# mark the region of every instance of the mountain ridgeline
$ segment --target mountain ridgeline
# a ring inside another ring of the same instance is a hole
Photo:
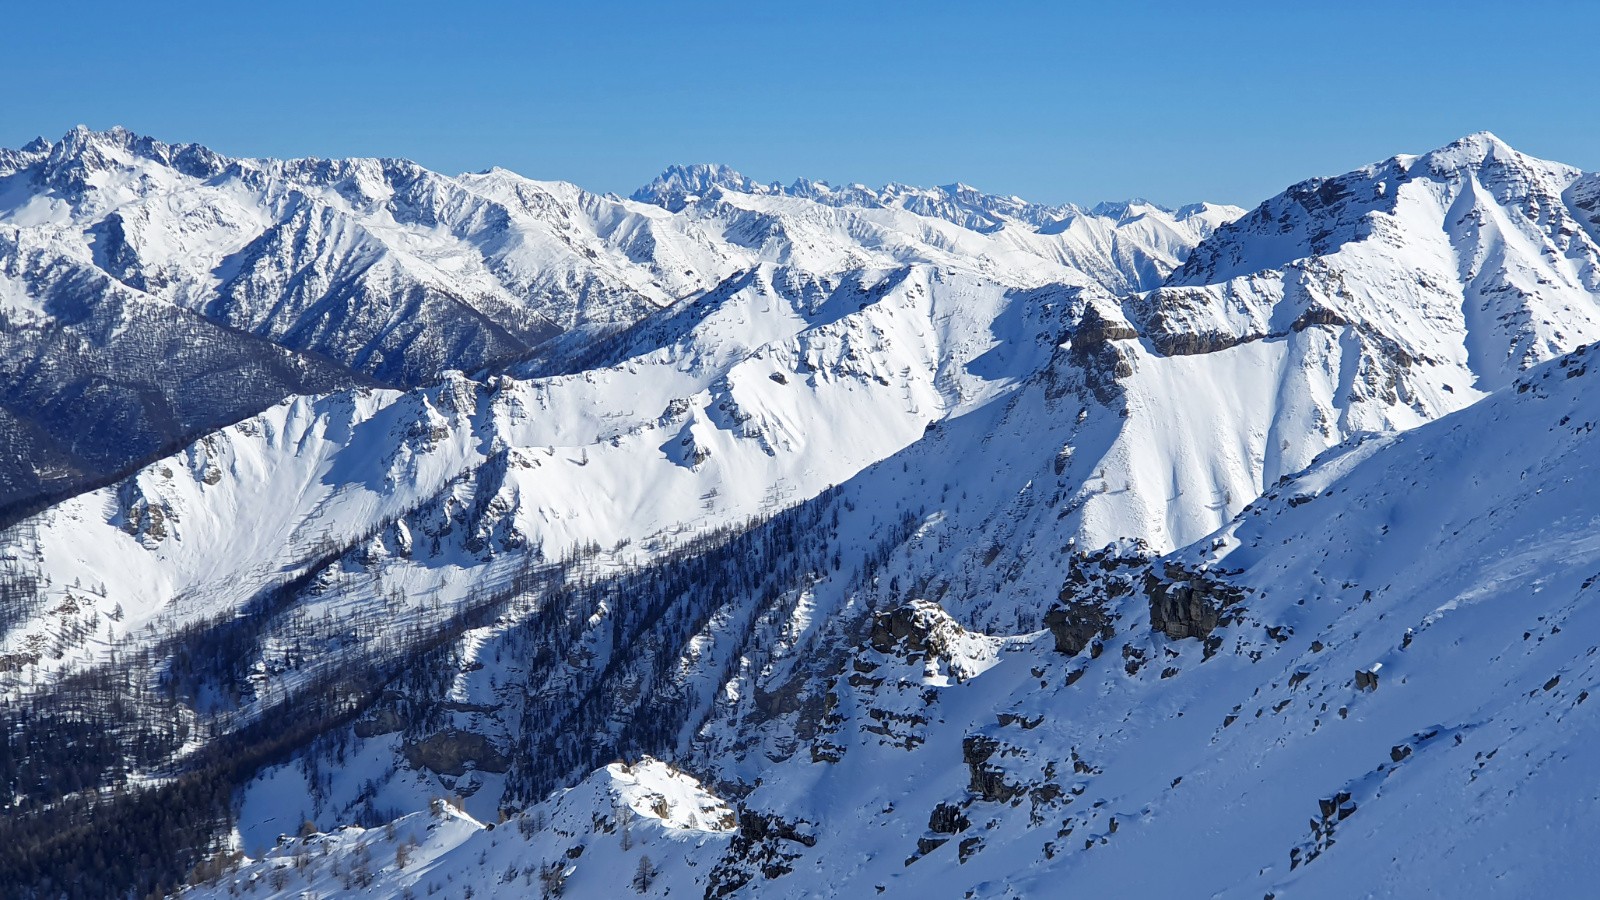
[[[135,135],[81,130],[0,155],[0,499],[1,891],[20,897],[209,896],[1050,896],[1062,885],[1120,895],[1316,896],[1581,891],[1573,867],[1532,865],[1600,838],[1582,749],[1593,744],[1599,485],[1585,460],[1600,401],[1589,385],[1600,328],[1600,175],[1522,155],[1488,133],[1294,186],[1258,206],[1042,205],[968,188],[759,183],[723,166],[676,166],[626,199],[496,170],[447,178],[401,160],[248,160]]]

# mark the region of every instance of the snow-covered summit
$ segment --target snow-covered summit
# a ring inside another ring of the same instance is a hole
[[[1538,362],[1600,336],[1600,225],[1596,216],[1596,176],[1519,153],[1487,133],[1480,132],[1421,156],[1398,156],[1340,176],[1303,181],[1212,233],[1157,290],[1137,304],[1137,313],[1159,344],[1175,350],[1258,339],[1297,328],[1314,319],[1357,323],[1382,338],[1413,371],[1444,366],[1462,369],[1472,389],[1495,389]]]
[[[726,189],[742,193],[759,194],[780,192],[776,185],[761,184],[724,164],[670,165],[650,183],[636,190],[630,195],[633,200],[655,204],[674,210],[681,209],[683,204],[718,189]]]

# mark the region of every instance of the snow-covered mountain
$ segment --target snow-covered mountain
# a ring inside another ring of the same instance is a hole
[[[170,145],[120,129],[100,133],[79,128],[57,141],[0,152],[0,309],[7,326],[0,359],[15,386],[0,413],[12,424],[0,476],[0,522],[65,490],[104,480],[165,449],[264,409],[283,397],[372,383],[415,388],[450,371],[495,372],[522,358],[562,355],[770,261],[820,277],[894,265],[980,263],[1007,284],[1081,283],[1085,274],[1111,291],[1153,283],[1177,265],[1206,233],[1243,210],[1199,206],[1176,217],[1153,207],[1130,208],[1114,217],[1074,215],[1035,233],[1024,215],[984,224],[947,214],[953,208],[1034,209],[1018,200],[903,188],[870,203],[837,201],[826,191],[780,196],[725,169],[673,169],[641,196],[653,199],[693,185],[748,189],[684,209],[597,196],[565,183],[534,182],[503,170],[450,178],[401,160],[232,160],[198,145]],[[180,334],[183,348],[169,367],[125,347],[171,345]],[[178,387],[207,376],[249,385],[243,392]]]
[[[19,830],[134,813],[137,803],[196,797],[149,889],[198,870],[198,891],[452,893],[674,894],[1038,896],[1063,879],[1114,893],[1406,893],[1503,883],[1508,893],[1572,889],[1568,871],[1520,866],[1543,848],[1582,845],[1589,817],[1568,797],[1558,831],[1531,813],[1572,789],[1585,730],[1584,567],[1590,566],[1586,378],[1600,321],[1596,176],[1520,155],[1489,135],[1294,187],[1238,219],[1214,206],[1172,213],[1141,203],[1055,211],[969,190],[761,185],[722,167],[673,168],[629,201],[492,173],[448,179],[399,163],[230,161],[117,133],[70,135],[126,179],[49,175],[59,144],[12,152],[7,225],[152,308],[177,311],[364,383],[298,393],[102,486],[76,494],[0,532],[0,690],[23,715],[7,722],[19,759],[46,760],[93,708],[96,739],[65,772],[37,762],[5,769]],[[334,281],[367,279],[380,258],[390,276],[468,285],[554,324],[503,357],[429,357],[464,320],[461,306],[326,300]],[[166,213],[189,194],[197,211],[246,194],[265,235],[302,212],[323,224],[232,265],[248,229],[180,242]],[[112,272],[99,244],[112,216],[150,223],[133,268]],[[513,271],[529,285],[568,265],[616,293],[495,293]],[[360,332],[369,311],[414,334],[385,356]],[[127,778],[145,787],[130,800],[98,800],[82,788]],[[1483,796],[1521,795],[1485,815]]]
[[[1139,310],[1153,339],[1170,352],[1270,337],[1317,319],[1357,323],[1381,332],[1414,372],[1396,382],[1395,390],[1423,394],[1428,372],[1467,372],[1474,390],[1503,387],[1528,366],[1598,336],[1593,302],[1600,285],[1600,176],[1522,155],[1491,135],[1481,132],[1419,157],[1402,156],[1338,177],[1304,182],[1219,230]]]
[[[858,183],[839,187],[802,177],[786,187],[778,183],[763,184],[723,165],[672,166],[654,181],[634,193],[631,198],[680,212],[691,204],[735,194],[806,199],[822,205],[848,209],[897,209],[949,222],[974,231],[997,236],[1094,276],[1104,287],[1117,292],[1154,288],[1187,256],[1189,250],[1223,224],[1238,218],[1244,211],[1234,207],[1198,202],[1173,210],[1142,200],[1100,203],[1089,209],[1070,204],[1051,206],[1032,203],[1018,197],[991,195],[960,183],[931,188],[892,183],[876,190]]]

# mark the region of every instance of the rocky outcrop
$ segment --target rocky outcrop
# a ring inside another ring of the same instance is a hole
[[[1087,304],[1069,336],[1069,342],[1047,372],[1047,395],[1053,399],[1065,394],[1067,386],[1077,378],[1064,378],[1063,373],[1077,373],[1083,384],[1101,403],[1109,405],[1115,402],[1121,391],[1118,381],[1134,374],[1132,351],[1115,342],[1138,338],[1138,333],[1114,307],[1110,313],[1092,299]]]
[[[963,760],[970,773],[969,790],[979,799],[990,802],[1006,803],[1023,794],[1024,787],[1008,783],[1005,779],[1005,770],[991,762],[1002,750],[1004,743],[992,737],[980,734],[967,736],[963,741]]]
[[[1149,601],[1152,628],[1175,640],[1192,637],[1202,639],[1209,637],[1212,631],[1224,623],[1228,611],[1245,598],[1245,590],[1204,572],[1192,572],[1175,563],[1168,563],[1161,577],[1152,572],[1146,575],[1144,588]]]
[[[959,805],[946,802],[935,807],[930,816],[929,825],[929,830],[935,834],[952,835],[965,831],[970,826],[971,822]]]
[[[1098,304],[1091,302],[1086,304],[1082,315],[1077,326],[1072,333],[1072,339],[1074,346],[1087,348],[1103,344],[1109,341],[1133,339],[1138,337],[1137,331],[1117,312],[1108,313]]]
[[[1148,548],[1140,542],[1130,546],[1108,546],[1092,553],[1079,553],[1068,560],[1068,572],[1058,596],[1058,602],[1045,614],[1044,623],[1054,638],[1056,651],[1073,657],[1088,648],[1098,655],[1098,642],[1114,637],[1114,615],[1110,612],[1111,601],[1131,594],[1137,587],[1139,575],[1149,560]]]
[[[926,601],[913,601],[905,605],[874,616],[867,642],[880,653],[892,653],[902,641],[908,650],[918,653],[927,653],[934,625],[926,607]]]
[[[1319,817],[1310,818],[1311,838],[1290,849],[1290,871],[1294,870],[1303,864],[1311,862],[1336,843],[1334,833],[1338,824],[1356,812],[1358,805],[1348,790],[1341,790],[1328,797],[1318,798]]]
[[[798,819],[788,819],[769,813],[746,809],[739,812],[739,827],[726,853],[711,873],[704,896],[708,900],[728,896],[756,880],[758,876],[767,880],[774,880],[793,871],[791,863],[801,855],[801,848],[815,847],[817,840],[813,823]]]
[[[1053,636],[1056,651],[1071,656],[1077,655],[1097,639],[1110,639],[1114,633],[1109,615],[1101,604],[1079,604],[1068,606],[1055,606],[1045,614],[1044,623]]]
[[[509,767],[509,760],[484,735],[457,729],[452,729],[438,733],[420,741],[407,743],[401,750],[412,769],[425,768],[442,775],[461,776],[471,769],[495,773],[505,773]]]
[[[956,681],[964,681],[982,670],[980,659],[995,640],[981,633],[967,630],[935,602],[918,599],[873,616],[867,638],[868,645],[877,652],[894,656],[913,664],[922,662],[929,673],[946,673]]]

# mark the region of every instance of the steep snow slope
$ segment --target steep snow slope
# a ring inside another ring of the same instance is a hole
[[[363,383],[367,380],[319,358],[296,355],[268,341],[234,331],[184,309],[164,304],[121,284],[87,262],[62,255],[58,246],[33,230],[0,224],[0,382],[5,388],[0,407],[5,452],[0,455],[0,523],[9,522],[47,497],[70,491],[193,439],[199,434],[253,414],[291,394],[315,393]]]
[[[763,893],[804,895],[811,859],[827,860],[829,885],[889,884],[898,892],[969,887],[979,893],[1039,894],[1066,878],[1088,890],[1240,896],[1575,892],[1582,876],[1570,868],[1525,865],[1592,840],[1595,795],[1580,772],[1598,724],[1585,693],[1596,681],[1590,589],[1600,562],[1589,528],[1600,509],[1584,447],[1599,412],[1586,379],[1598,356],[1590,349],[1549,365],[1485,403],[1406,435],[1363,442],[1271,493],[1226,530],[1129,578],[1131,592],[1104,591],[1105,566],[1069,597],[1074,612],[1103,608],[1116,634],[1069,663],[1039,643],[956,688],[941,688],[904,706],[882,696],[901,669],[855,691],[839,685],[837,744],[862,743],[832,766],[793,761],[783,773],[769,770],[746,804],[815,822],[816,848],[789,845],[794,882],[764,885]],[[916,711],[924,728],[910,753],[874,745],[871,709]],[[931,828],[953,840],[906,868],[923,823],[939,802],[960,806],[969,826]],[[1174,630],[1194,629],[1206,643],[1150,633],[1152,609]],[[1196,612],[1214,607],[1222,616],[1214,632]],[[1357,672],[1377,672],[1376,691],[1363,692]],[[860,882],[852,882],[846,858],[858,860]]]
[[[1588,593],[1600,563],[1588,526],[1600,510],[1583,448],[1599,409],[1585,380],[1597,356],[1591,349],[1562,360],[1480,405],[1398,438],[1369,439],[1275,490],[1215,538],[1130,573],[1089,558],[1064,593],[1074,617],[1088,621],[1081,657],[1062,659],[1047,636],[958,687],[889,691],[907,673],[904,662],[858,654],[877,668],[833,683],[837,763],[793,759],[780,771],[768,766],[743,806],[814,822],[815,848],[783,842],[795,874],[762,886],[762,894],[803,896],[818,884],[959,893],[1037,895],[1066,879],[1086,890],[1253,896],[1578,891],[1574,870],[1524,864],[1591,840],[1594,795],[1579,772],[1598,723],[1584,702],[1596,678]],[[916,738],[908,752],[875,736],[874,725],[898,718]],[[1153,607],[1171,632],[1203,635],[1204,643],[1152,633]],[[909,636],[900,646],[910,662],[936,653]],[[907,867],[920,839],[949,840]],[[1376,691],[1360,691],[1356,673],[1377,670]],[[827,882],[808,876],[825,859]],[[1205,611],[1221,614],[1213,631]]]
[[[563,793],[501,824],[498,843],[481,833],[456,847],[427,842],[428,870],[488,897],[525,891],[508,861],[563,862],[581,896],[616,895],[616,875],[647,854],[662,884],[712,897],[742,885],[765,896],[917,894],[1036,897],[1068,881],[1086,891],[1255,897],[1467,893],[1515,896],[1583,891],[1578,868],[1527,863],[1578,852],[1597,836],[1584,766],[1600,725],[1587,701],[1598,677],[1589,594],[1600,570],[1600,545],[1587,534],[1600,509],[1584,447],[1600,413],[1591,384],[1600,356],[1591,348],[1544,367],[1474,407],[1401,436],[1373,437],[1339,449],[1306,473],[1279,486],[1209,540],[1159,560],[1085,554],[1063,593],[1065,618],[1100,617],[1077,647],[1071,625],[1005,639],[968,632],[924,600],[868,615],[869,629],[833,632],[853,666],[822,681],[829,711],[808,752],[779,758],[761,732],[743,732],[762,777],[740,801],[740,829],[713,868],[700,843],[666,856],[654,830],[631,852],[602,800],[585,828],[556,825]],[[294,850],[279,849],[211,887],[264,878]],[[741,754],[721,746],[695,762],[721,774]],[[915,577],[912,553],[885,563],[880,579]],[[375,875],[390,891],[428,878],[387,870]],[[617,766],[595,777],[615,783]]]

